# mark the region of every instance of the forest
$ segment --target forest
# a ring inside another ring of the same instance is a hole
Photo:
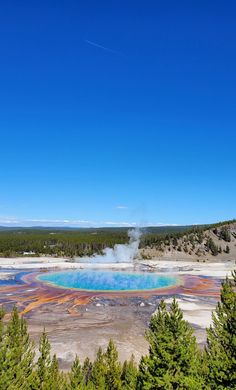
[[[81,230],[73,229],[68,229],[64,230],[60,229],[28,229],[21,228],[14,230],[4,230],[0,231],[0,257],[10,257],[26,255],[28,254],[36,256],[45,255],[67,257],[71,258],[75,256],[89,256],[95,253],[101,253],[104,248],[108,247],[112,247],[116,244],[122,244],[128,241],[127,231],[122,230],[90,229]]]
[[[85,228],[83,229],[69,228],[7,228],[0,227],[0,257],[31,256],[36,256],[45,255],[72,258],[76,256],[80,257],[85,256],[90,256],[96,253],[102,253],[103,249],[107,247],[113,247],[117,244],[124,244],[128,242],[128,228]],[[151,247],[155,247],[162,251],[167,249],[188,252],[198,254],[203,242],[205,251],[210,252],[216,255],[222,250],[226,250],[226,247],[220,248],[215,245],[213,240],[208,237],[207,233],[210,229],[214,234],[216,239],[218,237],[224,242],[230,242],[231,238],[236,238],[236,233],[233,237],[228,228],[235,220],[208,225],[182,226],[173,226],[151,227],[141,228],[142,235],[140,243],[140,248]]]
[[[149,344],[149,351],[147,355],[142,357],[139,363],[136,363],[133,356],[122,364],[120,363],[116,346],[111,339],[105,351],[99,348],[94,362],[87,357],[82,364],[77,355],[68,373],[61,371],[57,357],[50,354],[51,347],[45,329],[42,334],[39,343],[39,350],[36,356],[35,347],[29,336],[26,320],[20,316],[16,307],[13,308],[10,319],[5,322],[5,314],[3,309],[0,310],[0,389],[20,390],[87,390],[154,390],[158,389],[169,390],[231,390],[236,389],[236,272],[232,272],[232,278],[226,278],[222,284],[220,298],[215,311],[212,316],[212,325],[207,331],[207,343],[202,351],[198,346],[192,328],[183,318],[183,314],[174,298],[169,308],[162,299],[152,317],[146,333],[146,337]]]

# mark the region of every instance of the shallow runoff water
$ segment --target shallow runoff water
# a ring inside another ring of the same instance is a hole
[[[110,271],[98,270],[77,270],[73,271],[50,272],[39,276],[38,278],[40,281],[48,283],[58,287],[69,288],[91,291],[127,291],[154,290],[160,288],[164,288],[178,284],[177,283],[177,278],[170,275],[161,275],[153,273],[143,272]]]

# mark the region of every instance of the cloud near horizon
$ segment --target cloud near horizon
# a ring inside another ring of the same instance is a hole
[[[155,223],[149,223],[141,224],[136,222],[122,221],[97,221],[81,220],[77,219],[73,220],[67,219],[40,219],[32,218],[34,219],[23,218],[19,218],[12,216],[0,216],[0,225],[5,227],[6,226],[12,227],[16,226],[23,227],[32,227],[36,226],[49,227],[104,227],[106,226],[109,227],[138,227],[144,226],[142,227],[149,226],[177,226],[177,224]]]

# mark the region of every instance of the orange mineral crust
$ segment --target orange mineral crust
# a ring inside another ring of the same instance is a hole
[[[199,276],[185,275],[177,276],[178,284],[170,287],[155,289],[157,290],[141,291],[85,291],[73,289],[55,287],[40,281],[38,277],[43,272],[30,272],[21,277],[21,283],[8,286],[0,286],[0,301],[2,305],[9,308],[13,305],[17,305],[22,314],[26,314],[37,311],[38,309],[42,310],[45,307],[53,306],[54,310],[66,312],[71,315],[78,315],[77,309],[82,305],[88,304],[98,297],[102,297],[108,299],[140,297],[143,299],[148,299],[152,296],[160,297],[178,295],[188,295],[218,298],[220,289],[220,280],[211,278]]]

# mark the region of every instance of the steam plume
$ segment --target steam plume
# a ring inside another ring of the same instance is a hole
[[[95,255],[92,257],[86,257],[80,260],[81,262],[104,263],[130,263],[134,260],[138,253],[139,244],[142,233],[139,228],[137,228],[128,230],[129,244],[117,244],[112,248],[105,248],[102,255]]]

